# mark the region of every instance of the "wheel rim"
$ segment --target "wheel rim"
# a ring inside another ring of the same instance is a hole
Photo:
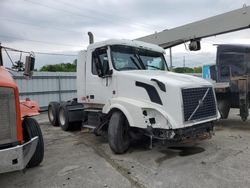
[[[49,115],[49,118],[52,123],[54,121],[54,117],[52,108],[50,106],[48,111]]]
[[[65,121],[64,111],[62,108],[59,113],[59,118],[61,126],[62,125],[64,125],[66,120]]]

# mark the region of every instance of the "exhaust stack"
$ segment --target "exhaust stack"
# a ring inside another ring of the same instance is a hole
[[[90,44],[94,43],[94,37],[92,33],[93,32],[88,32],[89,40],[89,44]]]

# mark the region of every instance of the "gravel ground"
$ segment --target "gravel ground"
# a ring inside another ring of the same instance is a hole
[[[165,187],[184,187],[182,188],[195,187],[209,188],[218,187],[222,188],[235,187],[250,187],[250,152],[249,148],[250,138],[250,121],[242,122],[237,114],[238,110],[231,110],[229,119],[219,121],[216,126],[215,136],[211,139],[189,145],[167,146],[160,143],[155,143],[152,151],[148,147],[148,143],[146,140],[133,144],[127,153],[122,155],[116,155],[112,153],[108,145],[106,137],[97,137],[90,133],[85,131],[67,132],[62,131],[59,127],[53,127],[49,125],[46,113],[37,117],[43,132],[45,143],[45,159],[39,167],[18,172],[13,172],[0,175],[0,187],[6,188],[11,187],[84,187],[88,188],[111,187],[140,187],[156,188]]]

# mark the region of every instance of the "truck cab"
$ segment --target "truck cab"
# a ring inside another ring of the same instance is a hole
[[[80,51],[77,66],[77,105],[82,104],[82,113],[83,118],[78,120],[83,122],[83,126],[96,125],[96,132],[102,129],[107,130],[110,148],[116,153],[123,153],[128,149],[130,141],[137,133],[143,134],[148,136],[152,139],[156,139],[179,142],[183,142],[191,140],[210,138],[212,134],[214,123],[220,116],[217,110],[217,105],[214,90],[212,84],[200,78],[186,75],[169,72],[167,63],[164,57],[165,50],[159,46],[138,41],[110,39],[106,41],[94,43],[89,45],[86,51]],[[65,119],[70,121],[77,110],[71,102],[68,108],[60,107],[58,120],[63,129],[65,129]]]
[[[9,172],[11,171],[22,170],[27,167],[33,167],[37,166],[42,162],[44,154],[44,149],[42,133],[38,124],[36,120],[31,117],[39,114],[39,107],[37,103],[28,99],[24,100],[19,100],[19,92],[18,87],[9,71],[11,71],[3,66],[2,55],[2,48],[5,48],[0,45],[0,113],[1,111],[0,120],[0,173]],[[27,60],[25,71],[27,75],[32,72],[33,66],[30,64],[34,64],[29,60],[33,60],[33,57],[28,57],[29,63]]]
[[[210,74],[206,78],[210,79],[214,84],[216,94],[219,108],[222,118],[227,118],[230,110],[230,108],[240,108],[240,116],[244,122],[247,118],[249,113],[248,112],[249,104],[250,100],[249,96],[250,80],[250,46],[246,45],[228,44],[221,44],[217,46],[216,64],[208,66],[203,66],[203,74],[204,76],[206,71]]]

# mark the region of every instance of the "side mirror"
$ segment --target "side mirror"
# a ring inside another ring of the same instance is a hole
[[[103,77],[108,77],[112,75],[113,74],[113,70],[111,68],[110,70],[109,63],[108,59],[104,59],[103,62],[102,66],[103,70]]]
[[[191,40],[189,46],[189,50],[192,51],[197,51],[201,49],[201,47],[200,40]]]
[[[104,59],[103,62],[102,69],[103,67],[103,74],[104,76],[108,74],[109,70],[109,66],[108,59]]]
[[[24,72],[24,76],[31,77],[33,74],[33,72],[35,64],[35,58],[31,56],[26,56],[25,67]]]
[[[109,69],[107,75],[111,76],[113,74],[113,70],[111,69]]]
[[[95,67],[98,75],[99,77],[103,77],[104,73],[103,75],[103,69],[98,57],[95,57],[94,60]]]
[[[111,76],[113,74],[113,70],[110,70],[109,65],[108,59],[103,59],[103,62],[99,61],[99,58],[94,57],[96,58],[94,59],[96,70],[99,77],[103,78],[109,76]]]

